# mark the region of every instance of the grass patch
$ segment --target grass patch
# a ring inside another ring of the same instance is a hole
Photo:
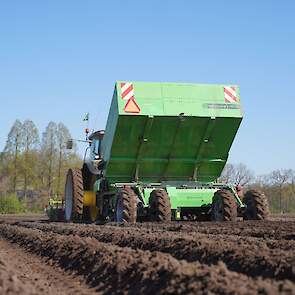
[[[27,211],[26,208],[26,206],[19,200],[15,194],[8,194],[10,195],[0,196],[0,214],[10,214],[23,213]]]

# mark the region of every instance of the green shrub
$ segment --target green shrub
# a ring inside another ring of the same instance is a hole
[[[12,195],[0,196],[0,214],[13,214],[18,213],[25,212],[25,207],[20,201],[15,194],[10,194]]]

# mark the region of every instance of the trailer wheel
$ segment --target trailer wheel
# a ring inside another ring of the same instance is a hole
[[[115,221],[119,222],[130,223],[135,223],[137,218],[137,197],[133,190],[130,188],[124,188],[118,193],[117,198],[115,212]]]
[[[268,218],[269,212],[268,202],[266,197],[264,193],[257,190],[251,190],[247,191],[243,199],[244,202],[246,206],[246,209],[244,215],[244,219],[247,220],[264,220]]]
[[[237,205],[234,197],[230,191],[225,189],[221,189],[217,191],[216,191],[213,197],[212,203],[211,220],[214,221],[236,221],[237,217]]]
[[[83,213],[83,179],[81,170],[77,168],[72,168],[74,169],[69,169],[67,175],[66,179],[65,192],[65,217],[66,221],[77,221],[82,219]]]
[[[149,213],[151,221],[154,221],[167,222],[171,221],[171,205],[169,197],[166,191],[160,189],[156,189],[151,192],[149,200],[150,210],[149,208]]]

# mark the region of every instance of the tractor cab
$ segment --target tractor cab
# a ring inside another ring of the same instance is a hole
[[[100,130],[94,132],[89,135],[88,139],[90,142],[90,157],[93,159],[100,159],[102,158],[101,153],[101,142],[104,136],[104,130]]]
[[[100,175],[103,168],[104,162],[102,158],[101,149],[101,144],[104,134],[104,130],[100,130],[92,133],[87,137],[89,143],[89,147],[86,150],[84,160],[84,166],[83,170],[87,169],[90,173],[94,175]]]

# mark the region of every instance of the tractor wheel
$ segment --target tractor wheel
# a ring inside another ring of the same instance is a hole
[[[237,205],[234,197],[230,191],[225,189],[221,189],[217,191],[216,191],[213,197],[212,203],[211,220],[214,221],[236,221],[237,217]]]
[[[150,220],[153,221],[167,222],[171,221],[171,205],[169,197],[166,191],[160,189],[156,189],[151,192],[149,200],[150,209],[149,212],[150,216]]]
[[[66,221],[78,221],[82,219],[83,215],[83,179],[81,170],[77,168],[72,168],[74,169],[69,169],[67,175],[66,179],[65,192],[65,217]]]
[[[264,220],[268,218],[269,212],[268,202],[266,197],[264,193],[257,190],[251,190],[247,191],[243,199],[244,202],[246,206],[246,209],[244,215],[244,219],[247,220]]]
[[[130,188],[124,188],[118,193],[117,198],[115,210],[115,215],[114,217],[115,221],[119,222],[130,223],[135,223],[137,218],[137,197],[133,190]]]

